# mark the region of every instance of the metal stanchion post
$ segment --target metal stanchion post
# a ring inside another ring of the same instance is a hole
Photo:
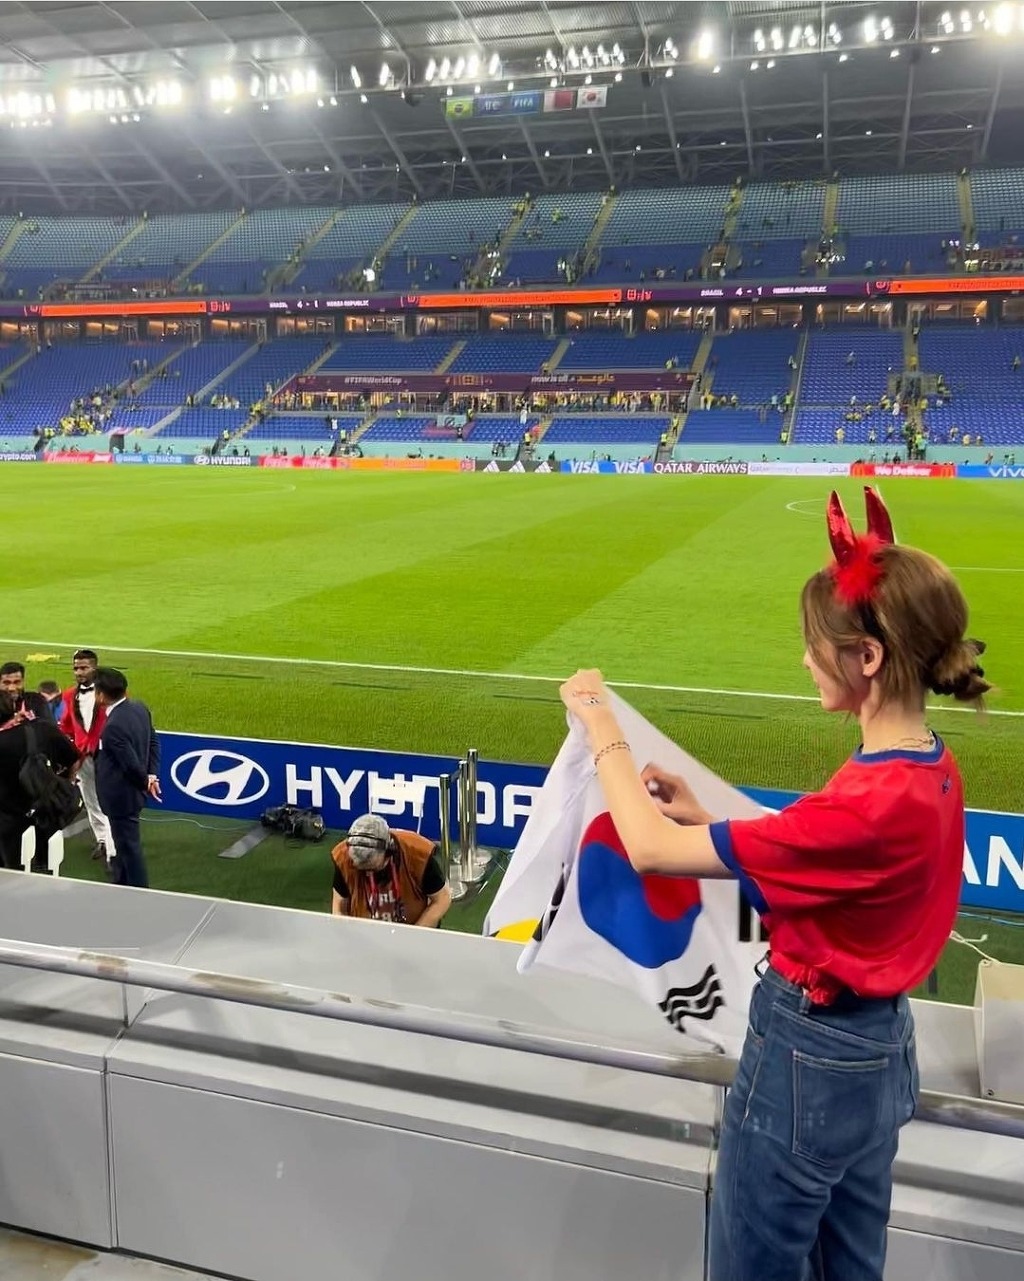
[[[477,843],[478,751],[474,747],[467,750],[467,780],[466,784],[468,803],[467,807],[468,819],[468,834],[470,859],[476,872],[476,879],[480,879],[484,876],[493,856],[493,851],[481,848]]]
[[[466,886],[474,884],[482,879],[483,871],[476,863],[473,845],[473,831],[475,824],[475,792],[470,791],[470,769],[468,760],[464,759],[459,762],[458,771],[459,840],[461,877]]]
[[[440,816],[440,844],[443,869],[453,900],[458,900],[465,896],[466,888],[461,875],[461,865],[453,863],[452,856],[451,823],[451,776],[443,773],[439,778]]]

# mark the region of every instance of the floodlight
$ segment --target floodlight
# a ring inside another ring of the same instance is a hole
[[[501,66],[501,59],[497,53],[493,53],[490,58],[488,65],[488,74],[493,77],[500,74]]]
[[[973,28],[973,21],[972,16],[969,11],[965,10],[960,13],[960,25],[964,33],[970,33]]]
[[[619,84],[622,80],[622,71],[617,71],[614,76],[614,81]]]
[[[480,60],[477,54],[471,54],[467,63],[466,70],[470,78],[475,77],[478,73],[480,65]]]
[[[446,57],[441,62],[439,70],[439,75],[441,79],[447,79],[451,72],[451,63],[450,59]]]
[[[437,65],[435,59],[431,58],[428,62],[425,72],[425,79],[427,83],[432,82],[437,72]]]
[[[714,52],[715,38],[714,32],[710,30],[704,30],[698,38],[696,49],[697,57],[702,60],[706,60],[710,58]]]
[[[878,38],[879,33],[877,22],[873,17],[869,17],[864,21],[863,28],[864,39],[866,43],[874,43]]]
[[[507,85],[507,92],[511,93],[515,90],[515,85],[514,81],[509,81]]]
[[[817,33],[813,24],[807,24],[804,29],[804,39],[806,44],[810,47],[814,47],[817,43]]]
[[[780,27],[777,26],[772,28],[770,35],[770,40],[773,50],[777,51],[781,51],[784,46],[784,38],[783,33]]]
[[[792,50],[798,47],[801,41],[802,35],[802,29],[799,25],[795,25],[791,31],[788,43],[788,47]]]
[[[1009,34],[1013,26],[1014,12],[1012,4],[1000,4],[995,11],[994,20],[994,28],[997,34],[1003,35]]]
[[[466,69],[466,58],[460,56],[456,61],[454,65],[453,74],[456,79],[461,78]]]
[[[362,82],[360,74],[357,68],[353,64],[350,68],[350,74],[353,86],[359,90],[362,86]]]
[[[589,72],[584,79],[584,85],[591,85],[593,81],[593,76]],[[672,71],[670,67],[666,73],[667,76],[671,76]]]
[[[603,66],[609,66],[611,59],[603,44],[599,44],[597,48],[597,57]]]
[[[766,63],[766,69],[770,70],[775,68],[776,64],[776,59],[769,59]]]
[[[573,67],[579,67],[579,56],[574,46],[570,46],[566,56],[568,63]]]
[[[833,22],[829,25],[828,32],[828,36],[833,44],[839,44],[842,40],[842,33],[837,24]]]
[[[764,52],[766,44],[764,33],[761,28],[756,28],[753,34],[753,43],[757,52]]]

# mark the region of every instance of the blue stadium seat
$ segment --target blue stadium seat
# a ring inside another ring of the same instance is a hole
[[[689,369],[700,343],[701,333],[690,330],[670,330],[644,333],[629,338],[619,333],[590,331],[571,335],[571,345],[559,363],[557,372],[580,370],[609,369],[618,370],[663,368],[669,359],[677,359],[679,370]]]
[[[710,359],[714,375],[713,390],[716,395],[737,395],[742,406],[756,406],[768,402],[774,393],[781,398],[790,386],[793,374],[788,365],[789,358],[796,355],[800,337],[799,331],[792,329],[773,329],[769,330],[741,331],[717,336],[713,342]],[[687,435],[692,416],[687,423]]]
[[[711,443],[734,444],[759,444],[778,443],[782,415],[770,412],[762,425],[758,410],[722,408],[707,410],[692,410],[686,418],[680,438],[680,447],[685,455],[685,445]]]
[[[489,335],[470,338],[450,367],[451,373],[482,372],[539,372],[543,364],[551,359],[558,341],[554,339],[512,335]]]
[[[455,337],[424,337],[409,342],[382,335],[344,338],[322,367],[324,373],[340,371],[381,372],[429,372],[436,368],[454,345]]]
[[[671,417],[649,414],[637,414],[626,417],[614,415],[596,415],[580,413],[554,417],[541,442],[542,447],[565,443],[586,443],[596,445],[638,444],[655,447],[661,435],[670,429]]]
[[[896,174],[841,179],[839,187],[837,220],[843,234],[863,234],[905,232],[912,233],[931,232],[946,236],[961,226],[961,216],[955,175],[948,174]]]

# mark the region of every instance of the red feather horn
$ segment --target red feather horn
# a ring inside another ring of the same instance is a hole
[[[837,597],[845,604],[855,606],[870,602],[884,573],[878,553],[884,545],[895,542],[891,519],[878,491],[865,487],[868,531],[863,535],[856,535],[836,491],[831,494],[827,511],[827,525],[830,542],[835,559],[829,569],[835,583]]]

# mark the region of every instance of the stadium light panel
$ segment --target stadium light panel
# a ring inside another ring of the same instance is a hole
[[[256,75],[254,75],[250,78],[249,87],[250,96],[254,98],[259,96],[261,89],[261,83],[260,78]]]
[[[621,71],[617,71],[614,76],[614,81],[617,83],[621,83],[623,77]]]
[[[664,74],[666,79],[673,78],[674,74],[674,68],[670,66],[666,69]],[[585,83],[591,83],[592,77],[588,76]]]
[[[482,92],[482,87],[479,83],[474,86],[474,94],[478,95]]]
[[[480,60],[477,54],[472,54],[467,60],[466,70],[471,79],[477,75],[480,67]]]
[[[802,29],[799,25],[795,25],[791,31],[788,44],[790,50],[796,49],[800,44],[802,37]]]
[[[966,34],[972,33],[973,27],[973,18],[969,11],[965,10],[960,13],[960,23],[962,31]]]
[[[383,88],[387,87],[391,77],[391,71],[387,62],[383,62],[381,67],[378,79],[379,86]]]
[[[579,66],[579,56],[574,46],[570,46],[567,52],[566,57],[569,65],[575,68]]]
[[[549,87],[553,89],[558,87],[558,77],[552,76],[549,82]]]
[[[366,105],[369,101],[367,95],[364,93],[360,93],[360,101],[362,105]]]
[[[940,18],[940,25],[944,34],[949,35],[953,34],[955,30],[955,23],[952,15],[950,11],[944,11]]]
[[[817,33],[813,24],[807,24],[804,29],[804,42],[810,47],[816,46],[817,42]]]
[[[766,45],[766,39],[762,28],[756,28],[753,34],[753,40],[755,51],[760,53],[765,51]]]
[[[515,85],[514,81],[509,81],[507,85],[507,92],[511,93],[515,90]]]
[[[703,60],[707,60],[711,58],[715,49],[715,35],[713,31],[709,30],[704,30],[699,36],[697,41],[696,52],[698,59]]]
[[[450,59],[446,57],[441,62],[439,70],[439,75],[441,79],[446,80],[450,74],[452,65]]]
[[[784,36],[780,27],[776,26],[771,29],[770,36],[770,41],[772,49],[778,52],[782,50],[784,46]]]
[[[466,59],[463,57],[459,57],[454,64],[453,73],[455,78],[457,79],[462,77],[466,69]]]
[[[895,48],[890,51],[890,59],[896,59],[900,57],[900,50],[897,48]]]
[[[997,7],[994,17],[994,28],[997,34],[1006,35],[1010,33],[1014,24],[1014,7],[1010,4],[1002,4]]]
[[[584,45],[581,52],[581,60],[584,66],[590,67],[593,66],[593,56],[588,46]]]
[[[869,44],[876,42],[879,35],[878,25],[876,21],[873,17],[869,17],[864,21],[863,28],[863,34],[865,42]]]
[[[606,66],[610,65],[611,59],[603,44],[599,44],[597,47],[597,57],[602,66]]]
[[[437,70],[437,65],[435,59],[431,58],[428,62],[425,71],[425,79],[428,84],[434,80]]]
[[[842,32],[835,22],[829,24],[828,33],[828,37],[831,42],[836,45],[840,44],[842,40]]]
[[[625,55],[618,42],[613,45],[612,54],[613,58],[621,65],[625,62]]]
[[[331,95],[328,100],[330,107],[337,107],[338,103],[337,96]]]
[[[358,89],[362,88],[362,82],[360,74],[357,68],[353,64],[350,68],[350,76],[354,88]]]
[[[849,55],[844,52],[839,54],[838,61],[840,63],[844,63],[848,61]]]
[[[490,58],[488,64],[488,74],[492,77],[500,76],[501,68],[501,59],[497,53],[493,53]]]
[[[720,64],[715,64],[712,69],[712,74],[718,74],[721,72],[721,68]],[[615,77],[618,79],[619,77]]]
[[[755,72],[759,69],[760,63],[756,59],[750,63],[750,71]]]
[[[593,76],[589,72],[584,79],[584,85],[591,85],[593,81]],[[666,73],[667,76],[671,76],[672,72],[670,67]]]
[[[776,64],[776,60],[772,58],[766,62],[766,69],[770,70],[775,68]]]
[[[882,19],[880,24],[882,37],[886,40],[892,39],[894,34],[894,29],[890,18],[886,17]]]

